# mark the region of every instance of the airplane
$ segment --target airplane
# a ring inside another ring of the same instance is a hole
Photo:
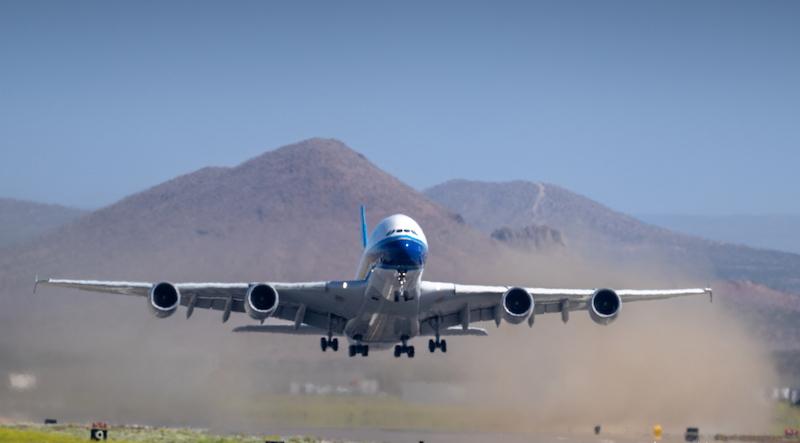
[[[429,337],[428,351],[447,353],[447,336],[487,336],[486,329],[470,326],[474,322],[494,321],[498,327],[504,321],[514,325],[526,322],[531,327],[537,314],[559,313],[566,324],[572,311],[586,311],[594,322],[606,326],[617,318],[623,303],[685,296],[712,295],[712,288],[666,289],[565,289],[507,286],[486,286],[426,281],[422,277],[428,251],[428,243],[420,226],[410,217],[398,213],[383,219],[368,238],[364,207],[361,207],[361,232],[363,251],[356,278],[351,280],[293,283],[268,282],[210,283],[134,282],[35,278],[34,293],[38,284],[145,297],[153,314],[161,318],[173,315],[179,306],[186,306],[186,319],[191,316],[195,308],[221,310],[223,323],[229,319],[231,312],[245,313],[262,324],[234,327],[235,332],[255,332],[303,335],[320,335],[320,350],[339,351],[339,336],[348,339],[348,356],[368,356],[370,349],[394,349],[394,356],[415,357],[415,347],[408,342],[418,336]],[[270,317],[290,321],[288,324],[263,324]]]

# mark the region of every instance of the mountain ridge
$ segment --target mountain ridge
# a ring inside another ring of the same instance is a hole
[[[688,268],[708,268],[719,278],[727,280],[748,280],[779,290],[800,294],[800,255],[787,252],[762,249],[710,240],[679,233],[640,221],[633,217],[614,210],[586,197],[555,185],[520,180],[507,182],[488,182],[465,180],[451,180],[422,191],[429,197],[463,217],[466,222],[486,233],[501,227],[519,229],[532,223],[552,226],[562,232],[570,245],[582,248],[584,253],[627,261],[656,256],[677,267],[689,264]]]
[[[451,279],[458,271],[458,263],[471,263],[478,257],[503,253],[503,246],[460,222],[446,210],[406,184],[379,169],[363,156],[337,140],[314,138],[272,150],[231,167],[209,167],[175,177],[85,215],[79,221],[61,226],[56,231],[0,255],[0,288],[18,290],[27,286],[33,274],[107,279],[188,280],[219,278],[249,281],[274,280],[341,279],[352,278],[361,252],[358,207],[366,204],[368,219],[372,222],[396,212],[406,212],[422,223],[433,252],[428,273]]]

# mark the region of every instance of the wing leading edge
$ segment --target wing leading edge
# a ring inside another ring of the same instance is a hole
[[[364,286],[364,281],[328,281],[324,282],[290,283],[266,283],[275,289],[279,295],[278,307],[272,315],[273,317],[294,322],[290,327],[297,331],[305,326],[338,334],[344,329],[344,322],[353,315],[354,304],[350,301],[358,299]],[[248,290],[253,283],[227,283],[210,282],[206,283],[177,283],[173,285],[180,293],[180,305],[187,308],[186,313],[187,319],[195,308],[223,311],[223,322],[227,320],[231,312],[245,313],[245,300]],[[151,289],[158,283],[144,282],[87,280],[55,279],[42,279],[36,278],[34,292],[39,285],[76,289],[87,291],[145,297],[149,297]],[[287,333],[281,329],[275,329],[275,333]]]
[[[428,335],[433,334],[437,328],[441,330],[458,325],[465,329],[472,323],[482,321],[494,321],[499,325],[503,317],[503,295],[515,287],[505,286],[462,285],[453,283],[421,282],[421,333]],[[530,287],[522,288],[533,297],[533,307],[527,322],[532,326],[535,315],[550,313],[560,313],[565,323],[571,311],[588,310],[593,296],[599,289],[571,289]],[[618,295],[622,303],[705,295],[712,297],[712,288],[687,288],[685,289],[654,289],[650,290],[626,289],[612,291]]]

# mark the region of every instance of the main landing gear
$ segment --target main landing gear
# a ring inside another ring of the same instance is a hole
[[[338,352],[339,343],[338,338],[320,337],[320,346],[322,351],[325,352],[329,348],[334,352]]]
[[[432,325],[435,331],[435,339],[429,339],[428,346],[430,352],[434,353],[437,348],[441,350],[442,354],[447,352],[447,344],[446,340],[440,338],[440,331],[441,317],[435,317],[432,322]]]
[[[434,353],[437,348],[441,350],[442,354],[447,352],[447,344],[446,340],[442,339],[440,340],[437,336],[436,340],[432,339],[429,340],[428,344],[429,352]]]
[[[402,340],[402,345],[396,345],[394,349],[394,354],[395,358],[399,358],[402,354],[406,354],[410,358],[414,358],[415,352],[414,346],[407,346],[407,338],[404,337]]]
[[[328,316],[328,327],[327,336],[320,337],[320,346],[323,353],[329,348],[334,352],[338,352],[339,347],[339,343],[338,338],[333,337],[334,322],[334,318],[330,313]]]
[[[356,344],[354,345],[350,345],[348,351],[349,357],[353,357],[359,354],[367,358],[369,351],[369,346],[361,344]]]

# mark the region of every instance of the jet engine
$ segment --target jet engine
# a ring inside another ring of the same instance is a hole
[[[180,303],[180,294],[178,289],[172,283],[162,282],[153,285],[149,293],[148,297],[150,308],[156,317],[163,318],[170,316],[176,311]]]
[[[503,318],[508,322],[512,324],[518,324],[525,320],[533,312],[534,304],[534,299],[524,288],[515,287],[507,290],[502,296]]]
[[[597,289],[592,296],[589,308],[590,318],[596,323],[605,325],[609,324],[616,319],[621,308],[622,301],[618,294],[613,290],[609,289]]]
[[[277,290],[272,286],[265,284],[254,284],[249,287],[244,302],[245,310],[250,317],[257,320],[265,320],[274,313],[278,306],[279,298]]]

